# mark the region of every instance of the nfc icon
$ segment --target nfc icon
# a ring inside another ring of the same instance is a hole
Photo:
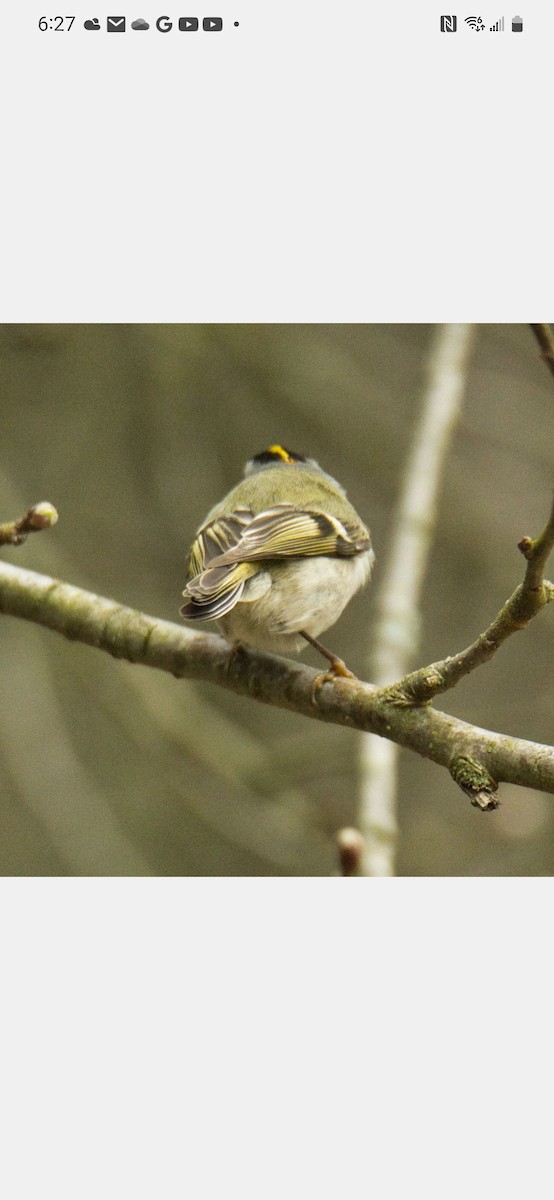
[[[440,27],[442,32],[457,32],[457,17],[454,15],[444,15],[440,17]]]

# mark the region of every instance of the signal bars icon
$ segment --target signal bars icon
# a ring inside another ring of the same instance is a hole
[[[457,15],[441,15],[440,20],[440,27],[442,32],[457,32]],[[486,27],[485,23],[481,17],[470,16],[465,19],[465,24],[474,31],[479,32],[484,31]],[[513,32],[522,32],[523,28],[523,20],[521,16],[515,16],[512,20],[511,28]],[[491,32],[502,32],[505,28],[505,20],[502,16],[492,25],[489,28]]]

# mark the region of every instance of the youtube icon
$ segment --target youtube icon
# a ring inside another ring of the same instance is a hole
[[[198,18],[183,17],[179,19],[178,26],[180,31],[197,31],[199,27],[199,23]]]
[[[203,31],[221,31],[223,26],[222,18],[213,18],[207,17],[203,19]]]

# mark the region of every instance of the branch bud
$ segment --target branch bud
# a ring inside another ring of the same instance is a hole
[[[350,877],[359,873],[364,847],[364,839],[359,831],[351,827],[344,827],[338,831],[336,839],[339,855],[341,876]]]

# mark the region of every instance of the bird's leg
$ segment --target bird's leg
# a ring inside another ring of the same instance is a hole
[[[331,665],[331,672],[326,673],[331,676],[340,676],[350,678],[355,678],[354,674],[347,668],[343,660],[334,654],[325,647],[304,630],[298,631],[302,637],[319,652],[326,657]]]
[[[330,664],[330,670],[316,676],[312,690],[312,701],[317,704],[316,693],[317,689],[326,682],[331,681],[335,681],[337,677],[348,678],[357,678],[347,667],[343,660],[330,651],[305,631],[300,629],[299,634],[320,653],[327,658]]]

